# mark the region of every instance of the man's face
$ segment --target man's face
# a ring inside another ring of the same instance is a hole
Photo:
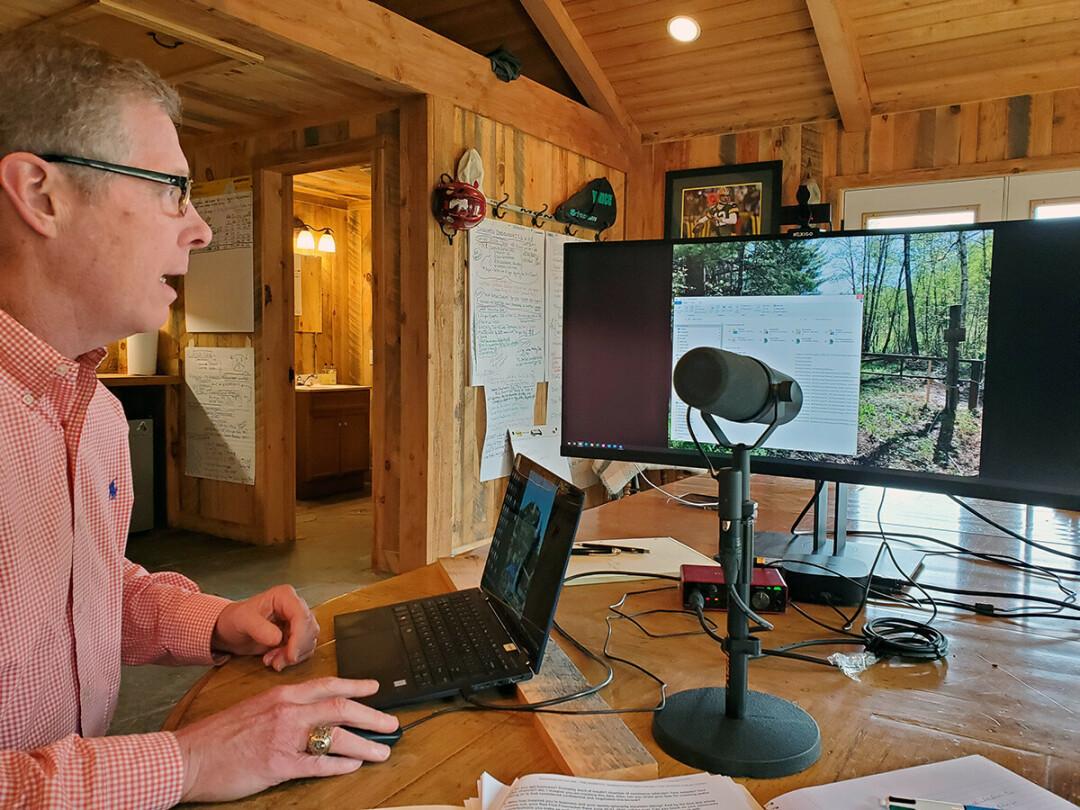
[[[182,217],[177,210],[178,188],[148,180],[114,174],[90,200],[77,203],[69,220],[70,261],[56,271],[69,275],[66,288],[79,296],[82,314],[86,320],[79,332],[95,346],[132,334],[159,329],[168,319],[170,305],[177,295],[166,279],[186,273],[190,251],[210,243],[210,229],[190,204]],[[132,147],[129,155],[118,162],[135,167],[171,174],[186,175],[189,169],[170,117],[152,102],[136,101],[125,105],[123,119]]]

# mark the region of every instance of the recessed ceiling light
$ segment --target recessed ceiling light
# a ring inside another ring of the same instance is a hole
[[[684,16],[676,16],[669,20],[667,27],[669,34],[675,39],[682,42],[692,42],[698,38],[700,34],[700,27],[698,23],[690,17]]]

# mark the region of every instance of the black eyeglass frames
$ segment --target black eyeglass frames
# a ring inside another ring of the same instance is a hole
[[[187,176],[175,175],[80,157],[56,154],[44,154],[37,157],[48,162],[72,164],[174,186],[180,190],[180,196],[178,202],[178,212],[181,217],[185,214],[190,202],[191,190],[191,178]]]

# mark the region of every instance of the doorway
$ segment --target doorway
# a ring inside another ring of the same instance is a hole
[[[343,445],[348,458],[362,457],[363,465],[348,464],[330,474],[316,474],[318,486],[306,496],[334,496],[331,508],[324,510],[328,525],[317,531],[333,531],[356,516],[342,503],[358,491],[368,500],[366,522],[370,527],[379,522],[379,505],[374,502],[382,477],[371,461],[384,451],[370,438],[380,432],[385,391],[378,368],[385,367],[379,348],[382,318],[378,317],[379,298],[374,289],[384,239],[378,231],[385,207],[381,194],[372,192],[386,168],[384,139],[372,138],[269,155],[255,167],[258,265],[262,268],[264,303],[260,360],[264,382],[262,409],[267,438],[267,465],[276,484],[263,500],[265,512],[277,512],[286,539],[297,539],[298,512],[308,534],[313,516],[309,501],[298,511],[297,492],[298,446],[321,453],[315,466],[340,458]],[[328,435],[329,419],[316,419],[316,427],[301,443],[297,441],[299,392],[296,382],[309,380],[324,387],[307,403],[315,405],[313,417],[326,416],[322,411],[352,404],[340,401],[364,392],[362,420],[349,416],[349,425],[332,424],[339,435]],[[306,230],[309,240],[297,250],[296,238]],[[338,377],[336,385],[324,370],[332,364]],[[343,470],[352,478],[343,482],[335,480]]]
[[[355,164],[292,176],[293,201],[294,347],[297,541],[309,542],[334,537],[353,537],[357,553],[371,560],[373,539],[371,492],[372,477],[370,420],[374,365],[372,303],[372,209],[370,164]]]

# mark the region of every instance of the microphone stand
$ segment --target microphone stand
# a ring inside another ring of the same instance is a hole
[[[718,485],[718,508],[720,523],[718,563],[722,566],[728,591],[727,608],[727,637],[721,645],[728,658],[726,687],[707,687],[680,692],[668,697],[665,707],[654,715],[652,734],[664,752],[689,766],[734,777],[773,778],[796,774],[813,764],[820,756],[820,732],[814,719],[797,705],[777,697],[748,690],[748,659],[760,656],[760,641],[750,633],[750,617],[761,623],[749,606],[754,563],[753,545],[756,504],[750,500],[750,451],[760,446],[779,425],[779,397],[775,395],[773,420],[753,445],[730,442],[709,412],[699,412],[718,443],[732,451],[732,465],[712,473]]]

